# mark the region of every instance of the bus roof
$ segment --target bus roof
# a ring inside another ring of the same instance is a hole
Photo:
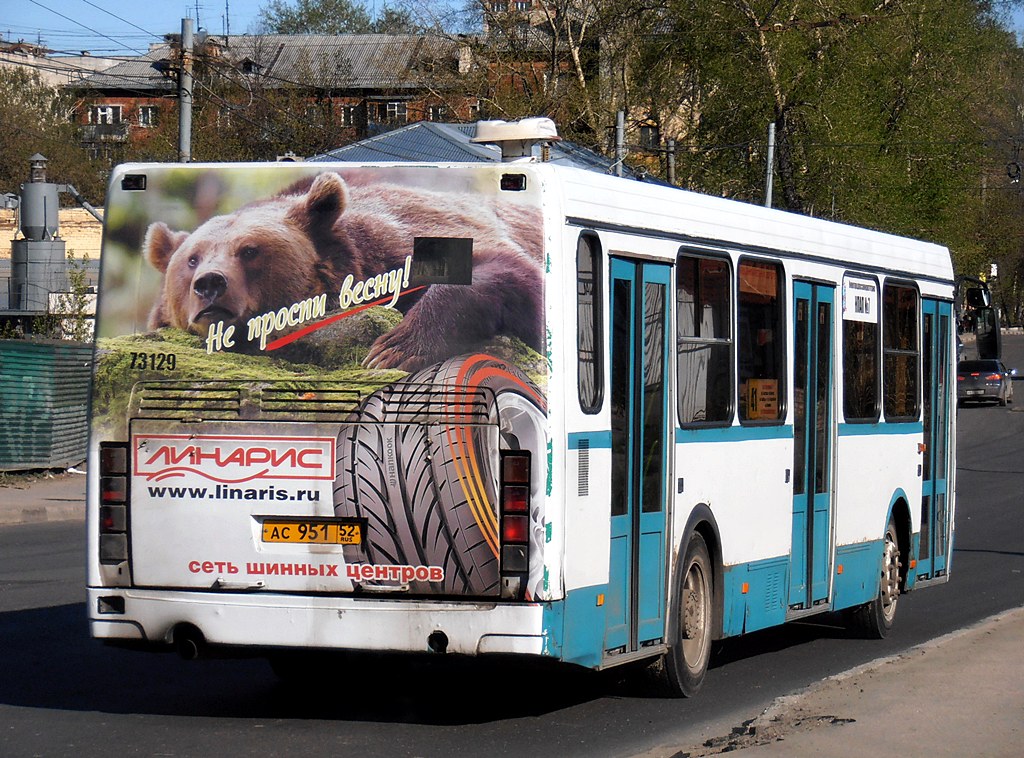
[[[949,251],[942,245],[668,186],[622,178],[566,165],[530,162],[517,163],[331,162],[309,163],[253,163],[187,164],[191,170],[272,170],[278,166],[294,170],[300,165],[308,166],[311,174],[331,170],[426,168],[494,174],[515,171],[546,173],[545,192],[559,187],[566,220],[594,228],[612,228],[627,232],[677,237],[680,242],[716,246],[725,249],[803,257],[846,266],[854,270],[881,272],[953,284],[954,274]],[[111,188],[124,174],[184,167],[180,164],[126,164],[116,167],[111,178]]]
[[[563,189],[566,216],[571,219],[627,229],[656,229],[662,236],[666,231],[684,241],[767,252],[771,251],[847,264],[850,268],[883,271],[952,283],[954,276],[949,251],[944,246],[844,224],[684,190],[645,184],[562,167],[558,171]]]

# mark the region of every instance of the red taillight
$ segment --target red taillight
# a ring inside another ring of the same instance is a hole
[[[525,543],[529,540],[528,516],[505,515],[502,521],[502,541],[505,543]]]
[[[100,495],[101,503],[107,504],[112,503],[125,503],[127,496],[127,484],[125,476],[103,476],[101,472],[100,485]]]
[[[501,554],[501,594],[504,599],[523,599],[526,595],[526,582],[529,566],[531,457],[528,451],[508,451],[502,453],[500,472]]]
[[[101,475],[105,475],[126,474],[128,469],[127,464],[127,446],[123,444],[109,443],[102,443],[100,450],[100,467]]]
[[[129,493],[128,484],[129,478],[127,445],[120,443],[101,443],[99,459],[99,550],[101,564],[118,564],[128,560],[128,524]]]
[[[504,484],[529,484],[530,476],[530,456],[523,454],[516,454],[506,453],[502,459],[502,480]]]
[[[1001,374],[996,373],[994,374],[989,374],[984,378],[988,381],[1000,381],[1002,378]]]
[[[529,486],[506,485],[503,488],[503,508],[505,513],[527,513],[529,506]]]

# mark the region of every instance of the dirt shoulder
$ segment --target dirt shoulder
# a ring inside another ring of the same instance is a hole
[[[85,500],[86,480],[83,463],[82,468],[12,472],[0,472],[0,526],[54,521],[83,520],[85,515]]]
[[[646,754],[646,758],[695,758],[738,752],[745,756],[785,756],[824,755],[862,758],[868,754],[951,756],[1019,756],[1024,739],[1024,607],[992,617],[976,625],[913,648],[897,656],[881,659],[824,680],[797,694],[777,699],[759,716],[734,728],[732,732],[691,747],[668,746]]]

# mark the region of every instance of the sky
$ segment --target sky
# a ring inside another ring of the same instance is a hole
[[[230,11],[230,33],[243,34],[250,31],[265,0],[3,0],[0,4],[0,37],[8,42],[23,39],[34,44],[41,38],[43,46],[52,50],[76,54],[85,49],[93,55],[130,55],[146,52],[150,43],[162,41],[165,34],[181,32],[181,18],[193,18],[193,29],[204,28],[213,34],[224,34],[226,9]]]
[[[266,0],[2,0],[0,14],[0,38],[11,41],[23,40],[34,43],[41,41],[44,46],[52,50],[75,54],[87,49],[92,55],[129,55],[145,52],[151,42],[161,42],[164,34],[180,32],[182,17],[194,19],[194,30],[202,27],[214,34],[224,34],[229,10],[230,32],[235,35],[251,32],[259,10]],[[1014,10],[1011,24],[1020,38],[1024,38],[1024,7]],[[365,0],[365,4],[372,10],[377,0]]]

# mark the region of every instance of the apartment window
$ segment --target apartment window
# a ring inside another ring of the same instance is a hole
[[[398,124],[407,122],[407,103],[400,101],[389,101],[376,103],[376,121],[385,123]]]
[[[640,143],[643,148],[656,148],[660,146],[660,130],[657,125],[649,124],[640,126]]]
[[[88,146],[87,151],[90,160],[110,162],[114,161],[114,151],[111,145],[103,143],[98,144],[92,144]]]
[[[316,124],[322,121],[330,121],[331,113],[331,103],[328,99],[323,101],[306,103],[304,107],[304,116],[306,120]]]
[[[405,123],[407,119],[407,105],[403,102],[387,102],[387,121],[390,123]]]
[[[158,107],[150,105],[151,106],[140,106],[138,110],[138,126],[148,128],[157,126]]]
[[[89,108],[89,123],[94,124],[116,124],[121,123],[121,106],[117,105],[94,105]]]
[[[427,111],[427,116],[429,121],[439,122],[447,119],[447,108],[443,105],[429,105]]]
[[[359,106],[355,105],[345,105],[341,107],[340,117],[342,125],[350,127],[358,125],[358,110]]]
[[[732,417],[733,342],[732,337],[732,275],[730,263],[725,259],[683,253],[677,259],[676,312],[678,411],[680,424],[728,423]]]

